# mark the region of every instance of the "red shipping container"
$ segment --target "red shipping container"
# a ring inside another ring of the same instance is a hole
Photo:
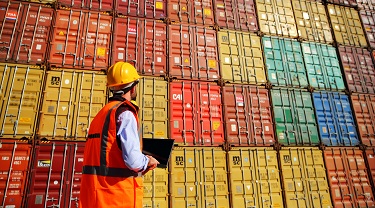
[[[44,143],[36,144],[33,160],[31,180],[26,203],[28,207],[38,208],[51,207],[78,207],[82,169],[85,142],[54,142],[50,143]]]
[[[137,70],[142,74],[157,76],[164,76],[167,72],[167,39],[166,24],[160,21],[151,20],[127,17],[128,18],[116,18],[114,25],[112,56],[111,63],[113,64],[118,61],[126,61],[134,64]]]
[[[21,2],[8,1],[4,2],[0,2],[0,62],[10,62],[34,64],[44,64],[46,57],[46,51],[48,47],[48,41],[50,33],[54,11],[52,8],[43,5]]]
[[[22,207],[25,185],[26,187],[29,170],[29,159],[31,155],[32,149],[32,145],[22,141],[18,140],[5,139],[1,139],[0,142],[0,203],[0,207]]]
[[[201,26],[185,25],[174,25],[169,25],[169,75],[174,78],[196,80],[201,80],[214,81],[220,78],[219,71],[219,66],[216,35],[216,31],[212,29]]]
[[[375,146],[375,95],[365,94],[352,94],[351,97],[352,104],[355,115],[360,137],[363,144],[369,146]]]
[[[355,208],[360,207],[374,207],[375,205],[369,177],[367,168],[366,167],[363,152],[358,148],[354,147],[342,148],[335,147],[331,148],[326,148],[324,151],[325,161],[330,187],[333,204],[334,208],[344,208],[351,207]]]
[[[371,54],[367,49],[361,48],[349,47],[341,46],[338,48],[342,65],[344,69],[346,80],[349,90],[353,92],[370,93],[375,93],[375,70],[374,65],[372,61]]]
[[[58,10],[54,27],[50,53],[48,62],[51,67],[76,68],[99,70],[108,68],[109,62],[109,54],[110,42],[112,34],[111,28],[112,24],[112,16],[95,12],[78,11],[70,10]]]
[[[215,10],[216,22],[219,27],[228,29],[246,31],[255,32],[259,30],[258,26],[254,0],[239,0],[235,1],[231,0],[215,0]]]
[[[176,144],[189,145],[200,145],[215,146],[222,145],[224,141],[222,110],[221,91],[220,86],[213,83],[193,81],[174,81],[170,83],[170,137],[174,139]]]
[[[369,174],[373,183],[373,186],[375,183],[375,149],[373,148],[365,150],[365,153],[367,161],[369,168]],[[375,191],[375,187],[374,185],[373,187],[373,191]]]
[[[166,8],[167,0],[149,0],[145,1],[135,0],[116,0],[115,8],[115,12],[120,15],[132,16],[137,17],[144,17],[152,19],[162,19],[167,17],[167,13]]]
[[[84,10],[88,10],[105,11],[112,11],[114,2],[114,0],[57,0],[59,7],[67,7]]]
[[[361,19],[363,24],[363,28],[367,37],[367,39],[371,48],[375,48],[375,11],[371,11],[361,10],[360,12],[359,10],[360,17]]]
[[[226,139],[230,145],[259,146],[268,146],[275,143],[272,117],[268,90],[246,85],[229,85],[223,87],[224,118],[226,129]]]
[[[357,6],[357,1],[355,0],[327,0],[328,3],[331,3],[341,5],[353,7]]]
[[[168,0],[168,17],[172,22],[176,22],[194,24],[205,25],[210,26],[214,26],[214,22],[213,1],[211,0],[193,0],[195,1],[187,0]]]
[[[356,0],[357,4],[358,4],[358,8],[361,10],[375,10],[375,0]]]

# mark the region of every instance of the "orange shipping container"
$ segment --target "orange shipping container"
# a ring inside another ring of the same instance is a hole
[[[366,167],[363,152],[359,148],[353,147],[340,148],[335,147],[331,148],[326,148],[324,151],[325,161],[330,188],[334,207],[340,208],[349,207],[373,207],[375,206],[373,193],[371,187],[368,171]]]
[[[359,135],[361,140],[364,145],[371,146],[375,146],[375,95],[365,94],[352,94],[351,96],[351,100],[356,119],[356,121],[358,125]]]
[[[176,22],[202,25],[213,26],[214,24],[213,0],[195,0],[194,1],[188,0],[167,0],[168,9],[168,16],[172,22]]]
[[[369,174],[371,178],[373,187],[372,187],[374,192],[375,190],[375,148],[373,148],[365,150],[365,153],[369,169]]]

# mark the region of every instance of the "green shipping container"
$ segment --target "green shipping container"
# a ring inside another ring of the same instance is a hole
[[[272,85],[277,86],[286,86],[307,87],[308,85],[305,66],[304,65],[300,43],[296,40],[289,39],[285,38],[269,37],[263,37],[262,39],[264,51],[264,55],[267,69],[268,79]]]
[[[317,126],[311,95],[311,93],[306,91],[293,89],[271,89],[271,95],[274,114],[274,118],[276,129],[276,135],[278,140],[281,144],[288,145],[315,145],[319,144],[319,135],[317,130]]]

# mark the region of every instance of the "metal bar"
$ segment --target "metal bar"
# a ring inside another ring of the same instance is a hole
[[[100,22],[101,18],[101,14],[99,12],[97,22],[96,32],[95,41],[94,49],[93,64],[92,68],[95,68],[96,66],[97,56],[96,52],[97,54],[98,44],[99,34]],[[100,3],[101,5],[101,0]]]
[[[2,77],[1,83],[0,86],[0,93],[5,95],[8,92],[6,92],[8,88],[7,89],[7,85],[4,91],[3,93],[3,84],[6,84],[5,79],[6,74],[7,76],[8,64],[5,64],[4,71]],[[4,135],[4,131],[6,116],[5,116],[3,121],[2,122],[2,127],[0,131],[0,136],[3,136]],[[6,106],[5,115],[7,115],[7,111],[9,103],[9,101],[10,95],[8,98],[8,102]],[[10,74],[7,78],[9,79]],[[4,106],[3,104],[2,108]],[[11,89],[13,89],[12,87]]]
[[[58,92],[58,96],[56,110],[56,114],[53,116],[55,116],[54,123],[54,127],[52,135],[53,139],[56,136],[57,122],[59,114],[60,102],[60,100],[62,92],[62,85],[65,71],[63,70],[61,73],[61,81],[59,82],[60,84]],[[65,131],[67,130],[66,128]]]
[[[67,138],[67,131],[69,128],[70,121],[71,115],[70,115],[72,108],[71,106],[73,105],[73,90],[75,93],[74,89],[75,87],[74,83],[76,79],[78,82],[78,77],[77,79],[75,78],[77,73],[74,71],[72,75],[72,79],[71,83],[70,94],[69,103],[68,108],[69,106],[68,110],[66,122],[66,129],[64,138]],[[70,138],[73,135],[69,135]]]
[[[18,47],[16,61],[20,60],[19,59],[19,56],[21,48],[21,46],[25,46],[25,49],[27,45],[22,43],[24,36],[25,31],[28,19],[30,10],[30,6],[32,5],[28,4],[27,8],[26,15],[24,22],[24,24],[22,28],[22,31],[20,39],[20,43]],[[37,31],[36,26],[38,22],[39,18],[39,13],[38,13],[35,24],[36,24],[35,27],[33,34],[33,39],[34,39],[36,31]],[[39,6],[39,10],[40,12],[40,8]],[[33,40],[32,43],[33,45]]]
[[[79,202],[79,198],[78,197],[74,198],[72,196],[74,183],[74,179],[76,168],[75,170],[76,166],[76,159],[78,147],[76,142],[74,145],[74,153],[73,158],[72,171],[70,183],[70,190],[69,203],[68,208],[71,208],[72,201],[73,199],[76,203],[76,207],[80,206],[79,205],[78,200]]]
[[[95,74],[93,74],[92,79],[91,87],[90,92],[90,97],[89,106],[93,106],[93,96],[94,98],[93,94],[95,93],[94,85],[95,87]],[[91,117],[92,109],[93,108],[89,107],[89,111],[87,119],[88,124],[87,122],[88,126],[91,121]],[[85,137],[89,136],[88,135],[88,127],[85,129],[86,133]]]
[[[64,151],[63,160],[61,176],[60,185],[59,196],[58,207],[61,207],[61,200],[63,193],[63,186],[66,184],[64,184],[65,168],[67,153],[67,151],[68,147],[66,142],[64,146]]]
[[[69,34],[70,30],[71,21],[73,13],[73,10],[70,10],[69,18],[68,22],[68,26],[66,34],[65,43],[64,51],[62,55],[63,55],[62,62],[62,66],[64,66],[65,65],[67,50],[69,38]],[[75,62],[76,60],[75,56],[77,54],[78,41],[79,37],[79,33],[77,34],[76,47],[76,54],[74,55],[73,53],[74,60],[73,61],[73,66],[75,66]],[[57,17],[56,18],[57,20]],[[80,19],[81,21],[81,18]]]
[[[14,73],[12,75],[12,79],[10,89],[12,90],[9,90],[9,95],[7,99],[5,113],[4,122],[4,126],[6,121],[5,122],[6,117],[11,117],[10,122],[12,122],[13,117],[15,117],[16,116],[12,114],[8,114],[9,107],[11,100],[11,95],[13,91],[14,87],[15,78],[18,70],[18,65],[16,65],[14,71]],[[15,120],[13,124],[15,127],[17,124],[17,120]],[[9,79],[11,75],[11,70],[9,75]],[[4,129],[0,130],[4,133]],[[13,127],[13,131],[15,130]]]
[[[14,142],[12,153],[12,155],[10,163],[10,165],[7,175],[7,180],[5,186],[4,194],[2,195],[4,195],[2,205],[2,207],[6,207],[5,204],[7,196],[8,189],[11,175],[13,170],[13,163],[15,155],[15,151],[17,147],[17,144],[15,140]]]
[[[85,62],[86,56],[90,56],[88,53],[88,55],[86,54],[87,46],[87,38],[89,31],[89,27],[91,18],[91,14],[92,13],[88,12],[86,17],[87,17],[86,21],[85,22],[84,28],[86,29],[85,33],[81,35],[84,35],[84,37],[82,37],[83,43],[83,55],[81,51],[80,55],[80,61],[82,61],[82,67],[85,67]],[[82,48],[82,41],[81,43],[81,50]],[[94,56],[96,55],[94,50]],[[81,56],[82,54],[82,58]]]
[[[82,96],[83,92],[82,87],[83,89],[83,84],[85,73],[86,72],[82,72],[80,78],[81,76],[81,82],[79,86],[79,92],[76,92],[75,94],[77,95],[78,94],[79,99],[78,97],[78,102],[76,102],[76,104],[78,108],[76,118],[75,116],[76,121],[75,128],[76,126],[75,132],[72,132],[73,136],[74,134],[74,138],[76,141],[78,132],[79,121],[81,109]],[[91,92],[90,95],[91,98],[93,96],[93,92]],[[79,77],[77,80],[77,85],[78,83],[78,81]],[[89,108],[91,108],[90,106]],[[93,77],[93,74],[92,75]],[[83,126],[82,127],[83,129]]]
[[[240,112],[238,108],[237,102],[235,102],[235,116],[237,128],[236,127],[238,136],[239,144],[240,145],[242,144],[241,125],[239,117],[239,112]],[[234,90],[233,96],[234,94],[234,100],[236,100],[237,90],[236,85],[231,86],[233,87],[233,92]],[[244,86],[241,86],[241,94],[243,95]],[[245,120],[247,117],[246,112],[245,114]],[[243,96],[244,98],[246,97],[244,96]],[[245,108],[245,105],[244,106]]]
[[[56,147],[55,146],[55,142],[52,143],[51,158],[50,165],[48,173],[47,185],[46,190],[44,204],[44,208],[47,208],[47,201],[49,201],[48,196],[49,198],[49,190],[51,179],[51,174],[53,166],[54,152]]]
[[[203,100],[202,89],[201,82],[199,82],[197,83],[198,87],[198,96],[197,102],[199,99],[199,109],[198,114],[199,118],[199,122],[201,133],[201,138],[199,138],[199,133],[198,136],[198,142],[204,145],[205,141],[205,137],[204,133],[206,133],[206,131],[204,129],[204,119],[202,114],[203,114],[204,111],[203,108],[202,98]],[[211,122],[210,120],[209,122]]]
[[[20,117],[23,103],[25,92],[26,87],[27,85],[28,75],[30,70],[30,66],[28,66],[26,72],[24,82],[22,87],[21,96],[19,104],[19,108],[18,109],[16,121],[14,123],[14,132],[13,136],[16,136],[17,134],[18,124]],[[14,76],[15,78],[17,70],[15,71]],[[16,69],[18,68],[16,65]],[[12,87],[11,89],[13,89],[13,86]],[[13,83],[11,84],[13,85]]]

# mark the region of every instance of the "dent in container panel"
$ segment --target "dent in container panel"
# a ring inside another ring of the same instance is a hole
[[[29,169],[29,162],[32,155],[32,145],[27,142],[18,140],[6,139],[0,139],[0,185],[0,206],[5,208],[6,207],[22,207],[27,184],[27,181],[30,170]]]
[[[284,38],[270,37],[264,36],[262,40],[267,71],[268,79],[271,84],[275,86],[293,86],[301,88],[306,88],[308,85],[307,77],[301,49],[301,44],[296,40]]]
[[[143,207],[155,207],[159,208],[164,207],[168,207],[169,203],[169,198],[168,183],[169,179],[168,178],[169,174],[168,173],[168,169],[160,168],[156,168],[143,176],[144,180],[143,185],[143,192],[144,196],[143,201]]]
[[[220,78],[218,62],[217,42],[216,37],[216,30],[202,26],[188,25],[184,24],[180,25],[173,24],[169,26],[169,76],[174,78],[185,79],[201,80],[214,81]]]
[[[170,138],[175,139],[175,144],[186,145],[201,145],[216,146],[224,144],[223,119],[222,111],[221,88],[216,84],[207,82],[189,81],[174,81],[169,83],[170,89],[170,112],[169,116],[170,120]]]
[[[216,23],[219,27],[224,28],[235,30],[255,32],[259,30],[258,26],[256,13],[255,8],[254,0],[239,0],[235,1],[229,0],[214,0],[215,5],[215,9]]]
[[[241,85],[227,85],[222,88],[223,92],[224,117],[226,130],[226,140],[231,145],[237,146],[250,145],[255,146],[264,145],[266,146],[273,145],[275,141],[273,127],[273,122],[271,114],[271,110],[268,92],[268,90],[253,86]]]
[[[292,7],[291,0],[256,0],[257,14],[259,20],[260,30],[263,33],[271,35],[284,36],[292,38],[298,37],[296,26],[295,19]]]
[[[109,50],[112,33],[112,16],[105,14],[91,11],[61,10],[57,10],[52,38],[51,46],[48,63],[52,67],[73,68],[99,70],[107,68],[109,63]]]
[[[322,151],[315,147],[311,147],[307,148],[282,148],[279,152],[281,165],[282,179],[284,186],[284,194],[287,207],[309,207],[332,208],[331,195],[330,197],[328,182],[327,184],[326,168],[324,163]]]
[[[114,11],[119,15],[122,15],[138,17],[144,17],[154,19],[162,19],[167,17],[167,0],[151,0],[147,1],[133,0],[116,0]]]
[[[113,38],[111,63],[113,64],[119,61],[125,61],[133,64],[141,74],[157,76],[165,76],[167,72],[167,33],[166,24],[160,21],[136,18],[128,17],[119,17],[115,18]]]
[[[358,126],[359,134],[360,137],[363,144],[369,146],[375,146],[375,95],[363,94],[352,94],[351,97],[352,104],[356,119],[356,122]]]
[[[214,23],[213,0],[193,0],[195,1],[189,0],[167,0],[168,10],[168,17],[172,22],[176,22],[193,24],[202,25],[213,26],[215,22]]]
[[[54,207],[78,207],[83,163],[84,150],[85,142],[47,142],[40,141],[34,148],[34,153],[32,163],[30,180],[26,201],[26,206],[35,208]]]
[[[375,10],[375,0],[356,0],[357,4],[359,9],[364,10]]]
[[[275,207],[284,208],[283,199],[280,181],[278,161],[277,158],[277,152],[271,148],[263,148],[259,147],[255,148],[239,147],[232,147],[228,153],[228,166],[230,186],[230,191],[232,200],[231,207],[251,207],[264,208]]]
[[[334,207],[348,207],[352,208],[361,207],[375,207],[373,191],[371,189],[371,184],[365,162],[363,152],[358,148],[353,147],[336,148],[331,147],[324,150],[324,158],[326,166],[328,179],[329,180],[332,199]]]
[[[106,103],[107,98],[106,75],[93,71],[72,71],[64,69],[55,69],[56,71],[47,71],[45,88],[39,122],[39,127],[37,131],[37,136],[40,138],[59,140],[85,140],[87,135],[88,129],[91,122],[96,115]]]
[[[319,128],[319,134],[323,144],[330,146],[355,146],[360,143],[357,134],[356,130],[356,126],[353,119],[351,107],[349,101],[349,97],[343,93],[322,91],[320,92],[314,92],[312,95]]]
[[[267,80],[266,81],[265,70],[263,60],[263,53],[262,53],[260,37],[256,35],[251,33],[234,31],[227,30],[223,30],[218,32],[218,38],[220,58],[221,72],[222,77],[225,82],[243,84],[259,84],[257,85],[265,84]]]
[[[23,2],[5,1],[0,2],[0,19],[2,19],[0,26],[0,61],[34,64],[43,64],[46,60],[46,51],[49,46],[49,36],[52,29],[51,25],[54,12],[52,8],[45,6]]]
[[[272,89],[271,94],[274,116],[275,123],[276,135],[278,142],[284,145],[318,145],[320,140],[319,139],[316,121],[315,118],[314,108],[311,97],[311,93],[303,90],[286,88],[284,89]]]
[[[138,81],[140,81],[137,86],[138,93],[137,100],[136,100],[140,110],[138,113],[140,124],[140,134],[141,138],[161,138],[165,139],[168,138],[168,128],[169,124],[168,119],[168,82],[165,81],[159,78],[151,77],[143,77]]]
[[[58,5],[61,7],[68,7],[76,9],[87,10],[107,11],[112,11],[114,0],[57,0]]]
[[[371,57],[371,53],[367,49],[341,46],[338,47],[338,48],[341,59],[341,62],[344,69],[346,80],[347,85],[350,91],[353,92],[368,93],[375,94],[375,70],[373,62]]]
[[[362,26],[362,25],[357,9],[347,7],[329,4],[327,6],[330,17],[331,22],[335,37],[336,42],[341,45],[352,46],[367,47],[367,43]]]
[[[305,63],[310,86],[317,89],[340,90],[345,90],[345,87],[340,67],[338,58],[335,47],[326,44],[322,44],[311,42],[303,42],[302,47],[303,55]]]
[[[294,13],[296,20],[299,37],[303,40],[310,41],[326,43],[333,43],[333,38],[331,33],[330,24],[328,21],[328,16],[326,12],[325,7],[321,2],[304,0],[302,1],[296,0],[292,0]]]
[[[171,207],[176,207],[187,208],[191,207],[202,208],[214,207],[223,208],[230,208],[229,200],[226,158],[226,152],[219,147],[174,147],[171,157],[171,174],[170,182],[171,188]]]
[[[35,131],[40,102],[40,98],[44,77],[44,71],[39,66],[12,64],[0,63],[0,78],[1,82],[0,87],[0,137],[4,137],[16,139],[24,138],[31,139],[33,138]]]

